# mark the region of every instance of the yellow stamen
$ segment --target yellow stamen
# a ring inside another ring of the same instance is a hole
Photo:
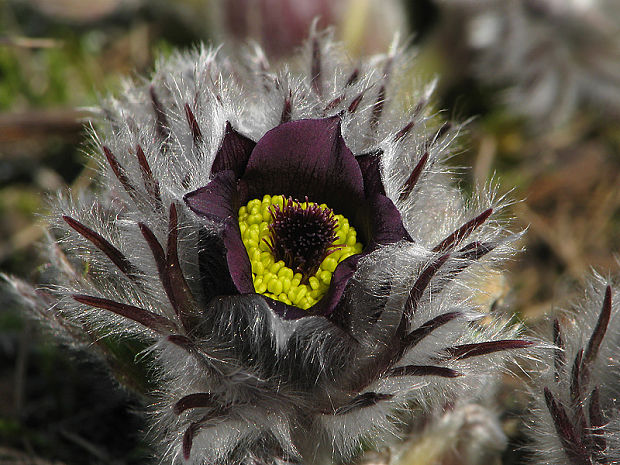
[[[238,218],[242,239],[250,261],[255,292],[303,309],[308,309],[319,301],[326,293],[337,265],[346,258],[362,251],[363,245],[357,241],[356,231],[349,223],[348,219],[339,214],[333,215],[337,222],[335,230],[336,238],[333,244],[337,248],[322,261],[316,273],[312,276],[303,276],[285,265],[283,261],[276,261],[269,247],[270,235],[269,225],[273,220],[271,212],[274,206],[282,207],[286,199],[281,195],[265,195],[262,200],[253,199],[239,209]],[[304,209],[316,204],[309,202],[298,203]],[[324,210],[329,208],[321,203],[320,208]]]

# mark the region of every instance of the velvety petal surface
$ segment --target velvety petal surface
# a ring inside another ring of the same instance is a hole
[[[238,293],[229,271],[228,264],[227,251],[222,237],[213,232],[205,230],[200,230],[200,237],[199,265],[200,269],[200,278],[201,286],[205,294],[205,298],[207,302],[218,296],[225,295],[233,295]]]
[[[380,168],[380,157],[383,151],[381,150],[361,155],[355,157],[362,173],[364,184],[364,191],[367,198],[371,198],[378,194],[385,195],[385,190],[381,179]]]
[[[237,290],[242,294],[255,293],[252,277],[251,264],[246,250],[241,238],[237,218],[235,217],[227,220],[225,224],[223,235],[223,241],[227,252],[226,257],[230,276]]]
[[[281,194],[302,200],[307,196],[312,202],[325,203],[334,210],[349,216],[354,216],[352,212],[364,201],[364,187],[362,173],[351,151],[347,147],[341,134],[339,116],[323,119],[301,120],[285,123],[269,131],[259,140],[250,157],[243,179],[247,182],[250,198],[261,197],[265,194]]]
[[[365,254],[358,254],[347,258],[340,263],[338,265],[332,276],[329,288],[324,297],[308,310],[308,314],[327,316],[333,312],[341,298],[349,281],[357,270],[358,262]]]
[[[371,240],[364,252],[368,252],[368,249],[374,249],[373,244],[380,245],[386,245],[398,242],[402,240],[413,241],[411,237],[403,225],[400,213],[395,205],[388,197],[378,194],[368,200],[368,204],[370,223],[370,234]]]
[[[219,222],[225,222],[229,217],[237,218],[238,213],[239,197],[237,186],[237,177],[233,170],[226,170],[219,173],[205,186],[187,194],[184,197],[184,201],[193,212],[202,217]]]
[[[236,131],[227,121],[223,139],[220,147],[216,154],[211,170],[212,177],[223,171],[232,170],[235,174],[238,179],[243,175],[251,153],[257,143]]]

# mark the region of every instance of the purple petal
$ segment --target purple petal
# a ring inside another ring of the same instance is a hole
[[[325,119],[299,120],[285,123],[269,131],[259,140],[250,157],[243,178],[249,186],[249,198],[261,197],[265,194],[281,194],[302,200],[307,196],[312,202],[325,203],[334,210],[352,218],[364,202],[364,185],[361,170],[352,153],[347,147],[341,134],[339,117],[333,117]]]
[[[184,197],[184,201],[193,212],[202,217],[219,222],[223,222],[230,218],[237,218],[237,212],[239,201],[239,196],[237,186],[237,178],[235,174],[232,170],[226,170],[217,174],[212,181],[205,186],[187,194]]]
[[[226,221],[223,234],[223,241],[227,252],[226,257],[230,276],[237,290],[242,294],[246,294],[255,293],[254,285],[252,279],[251,264],[245,247],[242,241],[237,219],[236,216]]]
[[[216,155],[211,170],[211,177],[223,171],[230,170],[234,172],[237,178],[241,178],[244,172],[249,159],[250,155],[256,144],[255,142],[239,133],[227,122],[224,135],[221,146]]]
[[[222,295],[234,295],[238,293],[236,287],[231,278],[228,267],[227,254],[222,238],[216,234],[208,231],[205,229],[200,231],[200,244],[199,257],[200,279],[205,298],[207,302],[216,297]]]
[[[332,276],[330,285],[326,294],[314,305],[308,309],[308,314],[317,315],[329,316],[334,310],[340,301],[348,283],[351,278],[357,270],[358,264],[364,254],[357,254],[347,258],[338,264]]]
[[[275,300],[265,296],[262,296],[271,309],[278,315],[282,318],[286,320],[294,320],[305,317],[312,315],[308,311],[291,305],[288,305],[283,302]]]
[[[364,188],[366,197],[371,198],[378,194],[386,195],[383,184],[382,183],[380,171],[380,157],[383,151],[379,149],[377,151],[356,156],[356,160],[360,167],[364,182]]]
[[[380,245],[385,245],[395,243],[404,240],[413,242],[411,237],[404,227],[400,213],[394,204],[388,197],[379,194],[368,200],[370,227],[369,236],[373,244]],[[375,247],[369,247],[370,250]]]

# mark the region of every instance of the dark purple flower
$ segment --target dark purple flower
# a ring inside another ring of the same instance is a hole
[[[288,319],[312,315],[329,316],[339,303],[361,259],[380,246],[411,239],[403,225],[400,214],[390,199],[386,197],[378,170],[378,164],[372,155],[354,156],[342,137],[340,117],[335,116],[330,118],[300,120],[284,123],[269,131],[256,143],[235,131],[229,124],[211,170],[211,181],[205,186],[186,195],[185,200],[190,209],[203,218],[219,223],[223,228],[223,251],[227,268],[217,273],[221,280],[232,280],[232,286],[222,284],[211,288],[233,288],[238,294],[253,294],[259,291],[254,281],[251,261],[243,241],[238,218],[239,209],[251,200],[276,195],[294,199],[306,199],[314,204],[315,216],[299,226],[294,213],[301,214],[301,208],[288,208],[272,210],[270,231],[272,242],[265,253],[274,253],[275,248],[286,249],[286,242],[296,244],[298,250],[290,250],[289,254],[297,255],[306,265],[297,268],[307,272],[301,276],[302,282],[308,282],[321,263],[332,251],[326,249],[332,245],[332,241],[321,241],[322,236],[333,238],[335,229],[326,210],[318,208],[319,204],[327,205],[330,211],[341,213],[355,228],[363,248],[360,252],[345,258],[337,264],[325,295],[307,310],[269,297],[267,301],[274,311]],[[286,231],[287,225],[295,230],[295,237],[274,231],[273,224],[278,214],[282,225],[277,231]],[[317,243],[304,249],[299,243],[304,237],[313,238]]]

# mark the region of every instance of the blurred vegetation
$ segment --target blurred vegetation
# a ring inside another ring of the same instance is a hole
[[[88,158],[82,153],[85,133],[82,127],[83,107],[95,105],[100,95],[116,89],[122,77],[149,73],[156,55],[209,39],[209,1],[127,2],[117,5],[114,0],[62,0],[65,10],[42,9],[45,0],[0,0],[0,270],[35,282],[41,265],[36,243],[43,237],[41,213],[45,213],[47,195],[67,186],[78,187],[89,184]],[[617,125],[586,112],[562,128],[540,134],[531,132],[499,103],[498,90],[483,87],[451,60],[435,30],[442,13],[429,1],[407,2],[409,22],[425,75],[441,74],[437,106],[459,121],[475,117],[462,141],[466,150],[455,157],[454,164],[474,167],[463,183],[486,183],[492,178],[499,180],[500,190],[521,201],[512,206],[513,229],[530,227],[524,243],[525,251],[511,265],[511,273],[488,285],[499,310],[516,313],[536,330],[545,315],[568,302],[591,265],[603,272],[618,270],[613,253],[620,251],[620,133]],[[116,387],[100,364],[65,350],[38,332],[35,324],[23,319],[17,306],[1,298],[0,323],[0,463],[76,464],[89,463],[121,464],[144,463],[149,453],[141,440],[146,427],[134,410],[140,401]],[[520,435],[513,418],[523,406],[510,397],[506,430],[516,438]],[[515,463],[513,456],[505,456],[504,463]]]

